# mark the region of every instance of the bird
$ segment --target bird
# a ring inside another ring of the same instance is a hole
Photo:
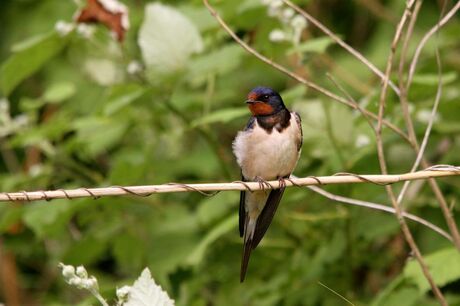
[[[247,96],[246,103],[252,115],[249,120],[244,130],[238,132],[232,144],[233,152],[241,170],[242,182],[257,181],[263,187],[265,182],[271,180],[279,180],[281,188],[271,190],[241,191],[239,207],[239,229],[240,237],[243,237],[243,248],[240,273],[241,284],[245,279],[251,251],[256,248],[266,232],[272,220],[284,192],[285,186],[284,180],[290,176],[296,166],[300,155],[303,139],[301,119],[298,113],[289,111],[286,107],[279,93],[269,87],[259,86],[251,90]]]

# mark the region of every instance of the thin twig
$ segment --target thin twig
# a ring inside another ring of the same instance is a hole
[[[379,103],[378,121],[376,130],[377,146],[377,150],[379,162],[382,174],[388,173],[383,146],[382,133],[382,123],[385,107],[386,98],[389,79],[393,64],[393,60],[397,46],[400,40],[402,31],[411,12],[411,8],[415,1],[413,0],[408,0],[406,4],[406,8],[397,26],[393,40],[391,44],[391,49],[389,54],[385,71],[385,76],[382,87]],[[435,283],[433,278],[406,222],[400,206],[397,202],[394,192],[391,186],[385,186],[386,190],[389,197],[394,208],[404,236],[417,261],[418,262],[425,277],[429,283],[434,294],[440,303],[447,306],[447,303],[442,293]]]
[[[349,101],[350,102],[354,104],[356,109],[361,113],[368,123],[370,127],[374,132],[375,134],[375,128],[372,121],[369,117],[364,111],[364,110],[354,98],[339,84],[331,74],[327,73],[326,75],[331,82],[336,86]]]
[[[429,138],[431,131],[437,112],[438,107],[441,99],[442,93],[442,71],[439,53],[439,49],[436,49],[436,56],[438,67],[438,77],[439,75],[438,88],[436,94],[435,100],[433,105],[429,121],[425,131],[424,137],[415,161],[411,169],[411,173],[412,172],[416,171],[423,157]],[[401,203],[409,186],[409,182],[405,182],[397,198],[398,204],[402,204]]]
[[[401,108],[403,112],[403,116],[405,120],[407,126],[409,139],[416,139],[412,121],[410,118],[407,87],[405,86],[404,77],[404,70],[406,62],[406,58],[410,40],[412,36],[414,27],[420,10],[422,5],[422,1],[418,0],[415,5],[404,39],[401,50],[398,72],[399,85],[400,93],[400,100]],[[411,144],[414,146],[414,143]]]
[[[355,109],[355,105],[351,103],[346,99],[342,97],[338,96],[326,89],[310,81],[305,79],[299,75],[291,71],[285,67],[269,59],[255,50],[238,37],[235,32],[231,30],[229,26],[225,23],[214,8],[209,4],[208,0],[203,0],[203,3],[221,26],[236,42],[248,52],[253,55],[257,58],[290,77],[312,89],[317,91],[334,100],[335,100],[352,108]],[[383,120],[383,124],[388,127],[394,131],[403,138],[408,141],[408,136],[396,126],[387,120]],[[373,119],[377,121],[377,115],[367,110],[364,110],[365,113]]]
[[[282,0],[284,3],[296,11],[309,21],[310,23],[314,25],[333,40],[335,42],[351,54],[371,70],[375,74],[382,80],[383,80],[385,76],[383,72],[381,71],[372,63],[358,51],[349,45],[319,21],[300,7],[288,0]],[[395,92],[399,97],[399,90],[397,86],[393,82],[389,81],[390,86]]]
[[[422,39],[417,47],[410,66],[409,71],[407,83],[407,88],[409,88],[412,82],[413,76],[415,72],[418,61],[420,55],[422,50],[426,43],[431,37],[434,34],[452,18],[457,12],[460,8],[460,1],[457,1],[456,5],[452,9],[434,26],[426,33]]]
[[[369,208],[395,214],[396,210],[393,208],[385,205],[354,199],[341,196],[330,193],[319,187],[315,186],[307,186],[307,188],[333,201],[344,203],[357,206]],[[451,235],[437,226],[429,222],[424,219],[414,215],[406,212],[402,212],[403,216],[406,218],[419,223],[431,229],[444,237],[450,241],[453,241]]]
[[[441,27],[449,21],[452,16],[454,16],[460,7],[460,1],[458,1],[456,5],[443,17],[438,22],[430,31],[426,33],[424,37],[421,41],[418,46],[411,64],[409,74],[405,85],[405,89],[401,89],[401,101],[403,109],[405,123],[408,130],[409,142],[413,148],[417,155],[417,159],[420,155],[422,167],[427,168],[429,165],[428,161],[423,157],[423,151],[421,155],[412,120],[408,113],[404,112],[404,108],[408,107],[403,104],[408,102],[404,99],[408,94],[419,56],[426,42],[431,36],[439,31]],[[454,241],[454,244],[459,251],[460,249],[460,233],[458,229],[451,210],[449,210],[447,202],[441,190],[436,181],[432,179],[428,179],[428,182],[439,204]],[[445,9],[446,2],[442,10],[441,17]],[[400,87],[403,80],[404,79],[400,79]]]
[[[141,196],[147,196],[158,193],[195,192],[199,192],[205,195],[209,192],[239,190],[246,190],[253,191],[267,189],[276,189],[280,187],[280,182],[277,180],[273,181],[269,181],[262,186],[257,182],[206,183],[198,184],[193,184],[171,183],[159,185],[129,186],[116,186],[97,188],[82,188],[65,190],[63,189],[43,191],[0,193],[0,202],[15,201],[29,201],[59,199],[68,199],[89,197],[96,198],[104,196],[134,195]],[[378,185],[385,185],[412,180],[418,180],[437,177],[460,176],[460,166],[440,165],[425,170],[412,173],[389,175],[360,175],[348,173],[340,173],[330,176],[324,176],[287,179],[285,182],[286,187],[295,186],[322,185],[337,184],[372,183]]]
[[[349,304],[353,306],[355,306],[355,304],[354,304],[349,300],[339,293],[331,288],[330,288],[324,284],[322,282],[318,281],[318,284],[330,291],[334,294],[339,297],[343,300]]]

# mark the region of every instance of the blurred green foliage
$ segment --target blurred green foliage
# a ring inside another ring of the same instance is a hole
[[[3,0],[0,4],[0,93],[1,100],[0,139],[0,186],[3,191],[156,184],[171,182],[225,182],[239,179],[239,170],[231,153],[231,142],[238,130],[243,128],[249,115],[244,106],[245,94],[255,85],[268,85],[280,91],[288,107],[299,112],[303,118],[304,146],[295,175],[327,175],[338,172],[379,173],[375,141],[366,121],[357,113],[297,83],[251,56],[230,39],[199,1],[170,1],[167,17],[146,11],[147,1],[128,0],[131,26],[122,45],[113,40],[104,26],[93,26],[94,33],[73,27],[65,36],[56,24],[60,21],[71,22],[77,7],[74,1],[52,0]],[[358,305],[436,305],[434,299],[399,230],[396,217],[376,211],[337,204],[305,189],[288,189],[269,232],[252,257],[246,283],[238,283],[241,243],[237,229],[238,192],[223,192],[209,199],[194,193],[161,194],[143,198],[129,196],[30,203],[0,204],[1,249],[15,257],[23,305],[95,305],[95,300],[67,287],[59,275],[58,263],[83,264],[98,278],[105,296],[114,298],[114,288],[131,283],[147,265],[155,278],[180,305],[345,305],[345,301],[318,283],[320,282]],[[302,34],[302,41],[297,47],[288,42],[270,42],[269,33],[280,26],[280,20],[268,16],[266,7],[257,0],[215,1],[216,9],[238,34],[261,52],[336,93],[342,94],[326,77],[327,71],[369,110],[377,110],[380,82],[367,68],[309,24]],[[425,156],[435,164],[460,164],[460,94],[458,76],[460,68],[460,20],[456,17],[424,48],[409,96],[417,137],[422,138],[439,80],[433,47],[440,48],[443,72],[443,93],[439,112]],[[404,1],[360,1],[296,1],[380,67],[384,67],[396,22],[404,8]],[[409,224],[437,282],[452,305],[460,305],[460,255],[447,240],[419,224]],[[445,229],[445,223],[434,196],[424,182],[413,183],[404,203],[405,207]],[[384,141],[391,173],[408,172],[416,156],[409,146],[390,130],[384,128]],[[355,198],[389,204],[382,186],[364,185],[326,186],[328,191]],[[438,21],[440,9],[436,1],[427,1],[420,12],[409,54],[426,31]],[[460,195],[458,178],[438,180],[449,203],[454,203]],[[388,96],[387,118],[404,129],[401,109],[394,93]],[[0,289],[0,302],[7,294]],[[375,4],[382,10],[371,10]]]

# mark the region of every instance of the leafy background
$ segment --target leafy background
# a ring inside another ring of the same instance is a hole
[[[88,37],[75,29],[66,35],[55,30],[57,21],[71,22],[77,7],[74,1],[50,0],[9,0],[0,2],[0,97],[1,191],[154,184],[169,182],[218,182],[239,180],[239,170],[231,153],[231,141],[249,117],[243,103],[246,93],[257,84],[268,85],[279,90],[290,108],[299,112],[303,118],[304,146],[295,175],[327,175],[338,172],[379,173],[374,139],[366,121],[357,113],[306,88],[249,55],[229,38],[199,1],[169,1],[161,5],[139,0],[124,0],[130,11],[131,26],[122,45],[115,41],[101,25]],[[336,204],[308,190],[289,188],[266,238],[253,254],[246,283],[239,284],[241,242],[237,230],[238,192],[223,192],[209,199],[194,193],[163,194],[146,197],[115,197],[30,203],[0,204],[2,287],[0,301],[14,301],[14,278],[18,281],[21,305],[95,305],[95,299],[67,286],[59,275],[58,262],[84,266],[99,279],[102,295],[114,299],[114,288],[131,283],[147,265],[155,278],[180,305],[338,305],[347,303],[324,286],[328,286],[357,305],[433,305],[437,304],[402,238],[396,218],[379,212]],[[360,63],[309,24],[303,33],[300,45],[270,42],[269,33],[280,26],[280,21],[267,15],[267,7],[257,0],[215,2],[216,9],[238,34],[261,52],[336,93],[341,94],[326,77],[326,71],[333,75],[347,90],[372,112],[377,110],[380,81]],[[425,48],[409,95],[417,135],[421,140],[426,124],[426,115],[434,100],[438,80],[434,46],[440,47],[443,72],[443,97],[426,155],[433,163],[460,164],[459,43],[460,20],[456,17]],[[382,69],[385,65],[395,25],[404,8],[404,1],[296,1]],[[419,225],[411,223],[411,228],[437,282],[452,305],[460,305],[460,255],[446,239]],[[445,224],[434,196],[424,182],[413,183],[404,205],[411,211],[444,228]],[[389,130],[384,130],[384,140],[391,173],[408,172],[415,157],[409,146]],[[326,186],[326,190],[346,196],[382,203],[388,203],[383,187],[370,185]],[[427,1],[423,4],[410,48],[410,55],[421,37],[439,19],[441,1]],[[386,118],[404,127],[398,99],[390,93]],[[449,204],[459,197],[458,178],[439,180]]]

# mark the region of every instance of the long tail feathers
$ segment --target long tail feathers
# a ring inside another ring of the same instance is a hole
[[[240,276],[240,281],[241,283],[244,282],[246,273],[247,271],[249,260],[251,254],[252,248],[252,239],[248,240],[249,241],[244,242],[243,249],[241,265]]]
[[[282,188],[271,191],[264,207],[262,211],[257,220],[257,225],[255,228],[254,232],[252,245],[254,250],[256,248],[264,236],[266,232],[272,221],[279,204],[284,192],[285,188]]]
[[[244,239],[242,257],[240,275],[240,282],[244,281],[248,266],[250,256],[253,249],[253,238],[256,227],[256,220],[251,219],[247,215],[245,219],[244,234]]]

